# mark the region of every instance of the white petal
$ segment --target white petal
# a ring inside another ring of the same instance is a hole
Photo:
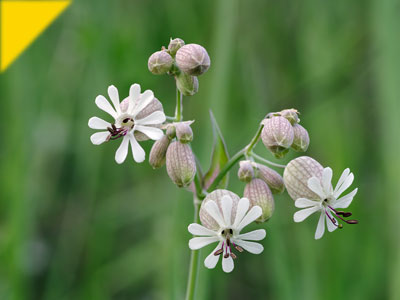
[[[160,111],[156,111],[144,118],[139,120],[135,120],[135,124],[140,125],[153,125],[162,124],[166,119],[164,112]]]
[[[133,157],[135,161],[135,162],[140,163],[144,161],[145,159],[145,152],[144,150],[139,144],[136,140],[133,134],[129,134],[129,136],[131,147]]]
[[[216,268],[215,267],[219,260],[219,257],[223,255],[214,255],[214,254],[217,250],[221,249],[222,245],[222,242],[220,242],[217,246],[206,258],[204,262],[205,267],[206,267],[210,269]]]
[[[331,182],[332,180],[332,169],[329,167],[325,168],[324,169],[322,175],[322,185],[325,195],[327,195],[332,194],[332,190],[333,190]]]
[[[350,173],[347,177],[343,183],[340,187],[341,188],[335,189],[334,197],[337,198],[351,185],[354,179],[354,177],[353,173]]]
[[[325,194],[323,191],[320,181],[317,177],[311,177],[308,181],[308,187],[322,199],[322,200],[326,198]]]
[[[188,230],[191,234],[201,236],[213,236],[217,233],[201,225],[196,223],[193,223],[188,226]]]
[[[237,239],[246,240],[252,240],[256,241],[264,239],[266,235],[266,231],[263,229],[259,229],[247,233],[241,234],[236,237]]]
[[[110,123],[103,120],[97,117],[91,117],[88,122],[88,126],[93,129],[107,129],[107,127],[111,127],[111,125]]]
[[[333,205],[334,208],[347,208],[351,203],[358,190],[358,188],[356,188],[350,193],[336,200],[336,201]]]
[[[329,232],[332,232],[338,228],[338,226],[334,225],[330,219],[326,216],[326,220],[327,226]],[[330,211],[327,211],[328,215],[334,220],[336,220],[336,224],[338,225],[338,221],[333,217]]]
[[[225,223],[227,226],[231,225],[231,218],[232,204],[232,200],[230,196],[226,195],[224,195],[221,200],[221,206],[224,219]]]
[[[117,114],[116,112],[109,102],[104,96],[100,95],[98,97],[97,95],[95,102],[98,107],[102,110],[106,112],[111,115],[114,119],[117,119]]]
[[[234,239],[233,242],[241,247],[247,251],[253,254],[260,254],[262,251],[263,253],[264,247],[260,244],[255,242],[251,242],[239,240]]]
[[[257,206],[253,206],[248,212],[239,224],[237,228],[236,228],[239,232],[246,226],[257,219],[259,217],[262,215],[262,211],[261,207]]]
[[[301,222],[304,220],[312,214],[321,209],[320,208],[319,206],[315,206],[313,207],[312,207],[304,209],[298,211],[294,214],[293,218],[295,222]]]
[[[325,229],[325,213],[323,210],[320,215],[320,216],[317,227],[315,234],[315,239],[319,239],[323,236]]]
[[[222,268],[224,272],[229,273],[234,269],[234,264],[233,260],[231,256],[227,257],[229,258],[223,258],[222,261]]]
[[[189,248],[192,250],[197,250],[201,248],[219,240],[218,237],[214,236],[216,237],[196,237],[189,240]]]
[[[108,94],[112,102],[117,113],[117,114],[121,114],[120,104],[119,95],[117,88],[113,85],[112,85],[108,87]]]
[[[98,132],[93,134],[90,138],[91,142],[95,145],[99,145],[105,142],[106,141],[108,136],[109,136],[109,132],[108,131],[106,132]]]
[[[298,198],[295,202],[295,206],[299,208],[302,208],[314,206],[318,204],[319,206],[319,203],[315,201],[304,198]]]
[[[238,203],[235,220],[233,226],[235,228],[237,228],[239,224],[242,220],[249,208],[249,200],[246,198],[241,198]]]
[[[336,194],[337,191],[342,185],[350,173],[350,169],[348,168],[346,168],[342,173],[335,188],[334,193]]]
[[[131,85],[129,93],[129,102],[128,113],[131,114],[138,100],[139,100],[140,94],[141,89],[139,84],[134,84],[132,85]]]
[[[154,99],[154,95],[152,91],[151,90],[147,90],[142,94],[141,94],[140,98],[133,109],[132,114],[135,118],[138,113],[139,113]]]
[[[205,209],[212,218],[218,223],[220,227],[225,227],[225,224],[220,212],[220,211],[216,203],[212,200],[211,200],[207,202],[204,207]]]
[[[119,147],[116,152],[115,157],[115,159],[118,164],[120,164],[124,162],[127,156],[128,152],[129,136],[124,136],[122,141]]]
[[[163,137],[163,135],[164,135],[162,130],[158,128],[146,126],[139,125],[135,125],[134,128],[134,130],[139,131],[143,133],[151,139],[156,140],[157,140]]]

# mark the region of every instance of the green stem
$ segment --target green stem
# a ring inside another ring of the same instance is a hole
[[[260,161],[270,165],[273,166],[281,168],[286,168],[286,165],[283,165],[272,162],[252,152],[251,151],[250,156],[251,156]]]
[[[178,122],[182,121],[183,117],[183,107],[182,103],[183,97],[182,93],[180,92],[178,88],[176,90],[176,105],[175,120]]]
[[[199,258],[199,250],[192,250],[191,252],[191,256],[189,269],[189,273],[186,294],[186,300],[190,300],[194,299],[195,288],[197,279],[198,272]],[[194,197],[194,223],[199,223],[199,210],[201,202],[195,195]]]

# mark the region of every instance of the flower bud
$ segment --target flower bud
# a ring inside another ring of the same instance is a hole
[[[181,47],[185,45],[185,43],[182,39],[178,38],[174,38],[176,39],[171,39],[169,44],[168,47],[168,51],[172,57],[175,57],[176,53]]]
[[[280,115],[285,118],[293,125],[299,122],[300,120],[298,116],[299,113],[298,112],[296,109],[285,109],[280,112]]]
[[[178,66],[182,71],[190,75],[197,76],[201,75],[207,71],[210,66],[210,58],[205,48],[197,44],[189,44],[182,47],[177,51],[175,59]]]
[[[166,130],[166,134],[169,139],[171,140],[175,138],[176,136],[176,129],[174,125],[170,124],[169,124]]]
[[[262,208],[262,215],[255,221],[260,222],[264,222],[268,220],[272,216],[275,207],[274,200],[273,196],[267,184],[263,180],[255,178],[248,183],[245,188],[244,193],[244,197],[248,198],[252,207],[257,205]]]
[[[173,65],[173,59],[169,53],[163,50],[162,51],[158,51],[152,54],[149,59],[148,62],[148,68],[150,72],[157,75],[161,75],[166,73],[170,70]]]
[[[261,179],[268,185],[270,189],[273,194],[278,194],[283,192],[285,188],[284,182],[282,177],[279,173],[272,169],[266,166],[261,164],[255,163],[258,172],[256,177]]]
[[[165,134],[161,139],[157,140],[153,145],[150,152],[149,161],[150,164],[154,169],[162,167],[165,163],[166,159],[166,154],[168,147],[170,143],[170,140]]]
[[[194,155],[191,148],[188,144],[183,144],[178,141],[173,141],[169,146],[166,155],[166,162],[167,172],[172,181],[179,187],[186,187],[193,181],[196,171],[196,164]]]
[[[181,122],[175,124],[176,132],[177,139],[182,143],[188,143],[192,141],[193,139],[193,132],[190,126],[190,124],[193,122]]]
[[[308,188],[308,180],[312,177],[322,178],[323,167],[317,161],[310,157],[306,156],[302,156],[295,159],[289,162],[284,171],[283,177],[286,188],[289,194],[293,200],[297,200],[299,198],[316,199],[320,197]]]
[[[280,116],[274,116],[269,119],[264,119],[262,123],[263,123],[264,127],[261,134],[261,137],[264,144],[275,156],[279,158],[288,152],[287,149],[289,149],[293,142],[294,134],[293,128],[289,121],[285,118]]]
[[[302,126],[299,124],[294,124],[293,126],[294,134],[294,138],[293,143],[291,146],[292,149],[299,152],[305,152],[308,148],[310,141],[309,135],[307,130]]]
[[[221,201],[223,196],[228,195],[232,200],[231,221],[233,222],[235,220],[238,202],[241,198],[232,192],[224,189],[218,189],[206,195],[206,198],[202,202],[199,213],[199,216],[202,224],[206,227],[213,230],[220,228],[218,224],[208,213],[204,208],[204,206],[209,200],[215,201],[219,208],[222,215]]]
[[[180,92],[185,96],[192,96],[198,92],[199,85],[198,80],[196,76],[192,76],[182,72],[175,76],[176,80],[176,85]]]
[[[251,161],[247,160],[245,161],[240,161],[240,166],[238,172],[238,179],[244,182],[249,182],[253,179],[254,175],[254,170]]]

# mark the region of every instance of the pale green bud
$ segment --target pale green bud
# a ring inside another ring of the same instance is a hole
[[[293,143],[291,146],[292,149],[299,152],[305,152],[308,148],[310,141],[310,140],[308,132],[304,127],[299,124],[294,124],[296,125],[293,125],[294,134],[294,138]]]
[[[193,132],[190,126],[190,125],[192,122],[190,120],[189,122],[185,122],[175,123],[176,132],[176,136],[178,140],[182,143],[190,143],[193,139]]]
[[[274,116],[268,119],[264,119],[262,123],[265,126],[262,130],[261,137],[264,144],[276,157],[280,158],[289,151],[286,150],[289,149],[293,142],[294,134],[293,128],[290,122],[286,118],[279,116]]]
[[[175,57],[176,53],[181,47],[185,45],[185,43],[182,39],[178,38],[174,38],[176,39],[171,39],[169,44],[168,47],[168,51],[172,57]]]
[[[249,199],[251,206],[260,206],[262,210],[262,215],[255,221],[260,222],[264,222],[271,218],[275,208],[274,199],[272,194],[267,184],[263,180],[255,178],[250,181],[246,186],[244,192],[244,197]]]
[[[240,161],[240,166],[238,172],[238,179],[244,182],[249,182],[253,179],[254,175],[254,171],[253,166],[251,161],[248,160],[244,161]]]
[[[285,187],[284,182],[282,177],[279,173],[272,169],[264,165],[256,163],[254,163],[256,168],[257,168],[257,176],[255,177],[262,179],[269,187],[272,193],[277,194],[281,193],[284,191]]]
[[[175,138],[176,136],[176,129],[174,125],[170,124],[168,124],[168,126],[166,130],[166,134],[169,139],[171,140]]]
[[[194,155],[191,148],[190,148],[189,144],[183,144],[178,141],[173,141],[169,146],[166,155],[166,162],[167,172],[172,181],[179,187],[188,187],[193,180],[196,173],[196,164]]]
[[[299,112],[295,109],[285,109],[280,112],[280,115],[285,118],[293,125],[299,123],[300,120],[298,116],[299,114]]]
[[[157,140],[153,145],[150,152],[149,158],[149,162],[150,164],[154,169],[162,167],[165,163],[166,159],[166,154],[168,147],[170,143],[170,140],[165,134],[161,139]]]
[[[198,76],[203,74],[209,69],[210,65],[210,58],[205,48],[197,44],[189,44],[182,47],[177,51],[175,59],[176,59],[176,63],[180,70],[190,75],[194,76]]]
[[[148,70],[154,74],[159,75],[165,74],[170,71],[173,65],[174,61],[170,54],[167,51],[163,50],[162,51],[158,51],[152,54],[149,59],[148,62]]]
[[[179,74],[175,76],[176,81],[176,85],[180,92],[185,96],[192,96],[198,92],[199,84],[198,80],[196,76],[192,76],[182,72],[179,73]]]

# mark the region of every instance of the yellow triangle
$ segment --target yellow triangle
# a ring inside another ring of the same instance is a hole
[[[42,32],[46,29],[71,2],[71,0],[61,1],[22,1],[0,0],[0,11],[1,15],[0,30],[0,72],[4,71]]]

